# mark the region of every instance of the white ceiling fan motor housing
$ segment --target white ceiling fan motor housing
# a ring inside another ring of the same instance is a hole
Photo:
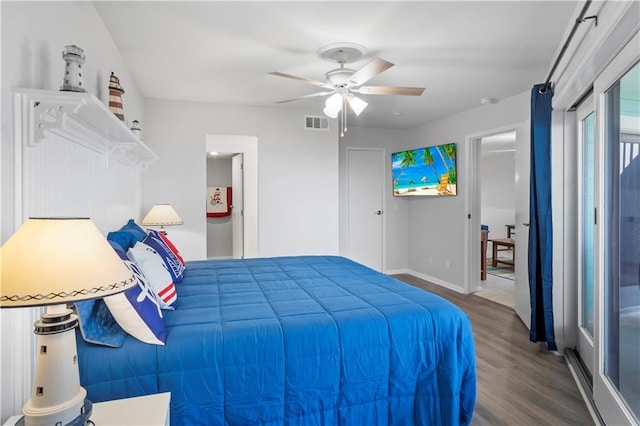
[[[331,85],[336,88],[341,87],[346,87],[348,83],[350,78],[355,72],[355,70],[348,68],[339,68],[328,71],[325,75],[326,81]]]

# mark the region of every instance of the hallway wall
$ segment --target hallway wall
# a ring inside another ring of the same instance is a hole
[[[507,229],[505,225],[515,223],[515,161],[514,152],[502,152],[481,155],[479,171],[481,190],[481,223],[489,226],[489,238],[507,238]]]

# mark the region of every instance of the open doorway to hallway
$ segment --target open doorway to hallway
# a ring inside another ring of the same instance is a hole
[[[480,191],[480,218],[482,229],[486,231],[487,243],[481,247],[482,254],[486,263],[486,273],[482,274],[477,295],[514,308],[515,260],[515,183],[516,165],[515,161],[516,143],[516,130],[479,138],[480,145],[480,154],[478,158],[478,172]]]
[[[226,178],[231,180],[231,202],[229,206],[231,213],[231,228],[232,248],[231,257],[236,258],[258,257],[258,246],[258,138],[254,136],[236,135],[222,135],[208,134],[206,138],[205,152],[230,153],[230,162],[231,176]],[[218,238],[208,239],[207,246],[215,245]],[[214,255],[210,257],[229,257],[228,250],[222,255]],[[203,201],[209,201],[204,198],[208,191],[206,186],[203,190]],[[212,185],[223,185],[216,181]],[[208,247],[208,257],[212,255]]]
[[[238,179],[237,173],[234,169],[234,157],[243,155],[236,153],[222,153],[214,151],[207,153],[207,167],[206,171],[207,187],[207,223],[206,227],[207,239],[207,259],[243,258],[242,237],[242,213],[236,210],[241,209],[242,193],[241,189],[242,179]],[[216,210],[214,206],[222,206]]]

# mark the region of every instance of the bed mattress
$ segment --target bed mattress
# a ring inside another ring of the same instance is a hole
[[[81,381],[92,401],[96,402],[160,392],[171,392],[171,424],[176,425],[277,425],[288,424],[311,425],[453,425],[470,423],[476,396],[475,356],[470,320],[458,307],[440,297],[396,280],[345,258],[333,256],[299,256],[289,257],[187,262],[184,279],[177,287],[178,295],[177,310],[164,312],[168,338],[165,346],[148,345],[128,336],[122,348],[115,349],[90,344],[78,339]]]

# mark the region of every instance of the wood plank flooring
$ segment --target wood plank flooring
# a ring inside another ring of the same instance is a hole
[[[402,281],[444,297],[457,305],[470,317],[473,328],[476,356],[477,390],[476,405],[472,425],[516,425],[520,426],[533,425],[594,425],[593,421],[563,357],[540,349],[538,345],[529,341],[529,332],[511,308],[474,295],[463,295],[407,274],[393,276]]]

